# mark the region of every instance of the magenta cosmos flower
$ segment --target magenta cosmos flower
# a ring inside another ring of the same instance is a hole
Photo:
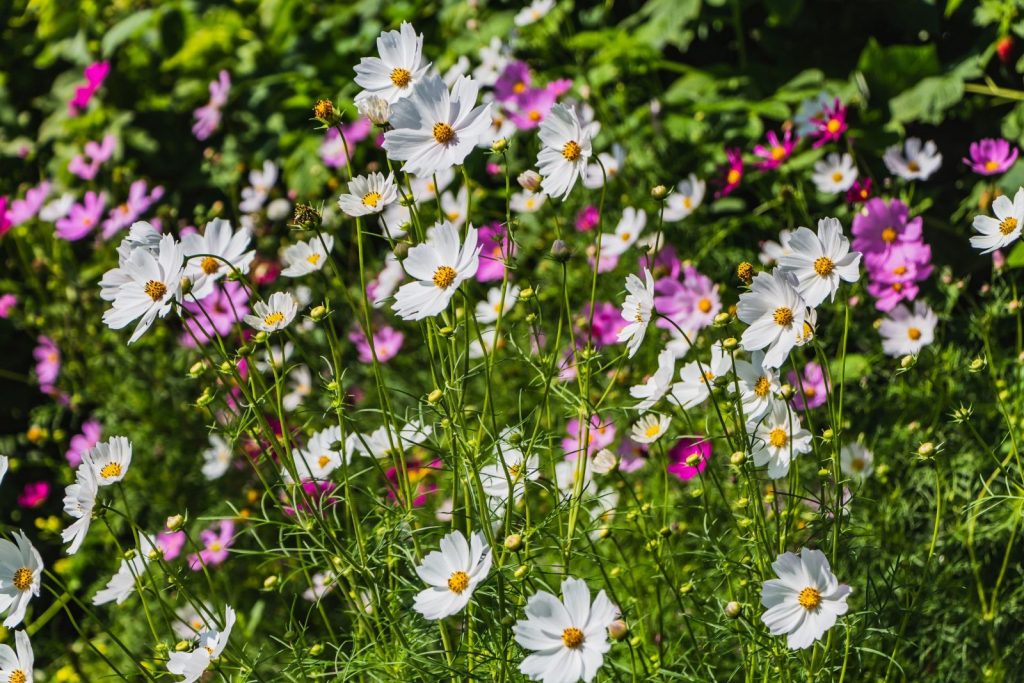
[[[118,232],[128,227],[137,220],[157,201],[163,196],[164,190],[162,186],[156,186],[149,192],[146,181],[140,179],[132,183],[129,190],[129,196],[124,203],[112,208],[103,224],[102,237],[108,239]]]
[[[900,243],[913,243],[920,242],[922,234],[922,218],[918,217],[908,220],[909,210],[906,204],[894,198],[887,202],[880,198],[874,198],[867,201],[862,209],[854,217],[851,230],[853,237],[852,249],[863,253],[886,252]]]
[[[616,429],[610,421],[603,421],[599,414],[591,415],[590,427],[587,437],[587,455],[592,455],[602,449],[610,446],[615,440]],[[574,460],[582,450],[581,446],[582,424],[578,418],[574,418],[568,421],[567,430],[569,436],[563,439],[562,446],[568,460]]]
[[[588,205],[579,211],[575,218],[575,227],[577,231],[584,232],[592,230],[599,223],[599,213],[597,208],[592,205]]]
[[[85,180],[93,180],[102,166],[113,156],[116,145],[116,138],[112,135],[105,135],[101,142],[90,141],[85,144],[83,153],[72,158],[68,165],[68,171]]]
[[[797,372],[790,370],[787,376],[787,382],[794,388],[794,395],[792,401],[793,407],[797,410],[813,409],[822,405],[826,402],[828,389],[825,375],[821,366],[813,361],[806,364],[803,370],[802,377],[798,377]]]
[[[683,437],[668,452],[670,463],[667,468],[668,472],[684,481],[689,480],[697,476],[705,470],[712,451],[712,445],[710,440],[702,437]],[[694,455],[698,456],[694,465],[687,464]]]
[[[406,461],[406,471],[409,481],[413,507],[422,507],[427,501],[429,496],[438,490],[437,484],[433,480],[433,474],[440,470],[443,465],[442,460],[435,460],[425,464],[415,458],[411,458]],[[399,480],[401,474],[393,467],[389,467],[385,474],[388,481],[388,498],[393,501],[400,501],[403,493]]]
[[[184,347],[195,348],[199,344],[206,344],[216,336],[225,337],[230,334],[235,324],[241,321],[249,312],[249,296],[243,285],[237,282],[225,281],[222,286],[217,287],[199,303],[187,297],[182,307],[191,314],[184,319],[185,331],[180,338],[180,342]]]
[[[494,223],[480,228],[478,232],[478,238],[481,249],[479,265],[476,274],[477,282],[487,282],[501,280],[504,275],[505,267],[504,262],[514,255],[515,247],[501,225]]]
[[[876,300],[876,309],[886,312],[891,311],[900,301],[913,301],[919,292],[917,283],[925,280],[931,275],[933,268],[930,262],[931,252],[930,246],[922,242],[904,242],[884,253],[870,253],[866,255],[865,264],[869,276],[868,291]]]
[[[184,531],[179,531],[173,532],[167,531],[157,532],[155,539],[155,545],[161,552],[164,560],[171,561],[175,559],[180,555],[186,540],[186,535]]]
[[[48,498],[50,491],[50,484],[45,481],[27,483],[22,492],[17,499],[18,505],[23,508],[35,508],[41,506]]]
[[[229,71],[221,70],[218,75],[218,79],[209,83],[210,98],[207,105],[197,108],[193,113],[195,120],[192,130],[195,137],[201,141],[206,140],[219,126],[221,119],[221,110],[227,102],[228,95],[231,87],[231,81]]]
[[[50,190],[50,183],[46,181],[42,181],[38,186],[28,189],[23,199],[14,199],[7,214],[12,226],[20,225],[32,219],[38,212],[42,206]]]
[[[374,349],[372,350],[361,327],[356,326],[348,337],[355,345],[360,363],[373,363],[373,351],[375,351],[379,362],[384,363],[394,358],[401,350],[404,340],[404,334],[390,326],[386,326],[373,332]]]
[[[1002,173],[1008,170],[1018,158],[1019,150],[1003,138],[995,139],[988,138],[972,143],[969,149],[970,156],[963,158],[963,162],[979,175],[988,176]]]
[[[68,241],[76,241],[85,237],[98,225],[106,203],[106,194],[89,191],[85,196],[83,203],[77,203],[72,206],[68,215],[56,222],[56,235]]]
[[[72,468],[77,468],[82,461],[83,455],[93,448],[100,440],[102,436],[102,426],[97,420],[91,419],[83,423],[81,429],[81,433],[74,436],[70,439],[69,448],[66,454],[66,458],[69,464]]]
[[[597,302],[594,308],[590,338],[596,348],[601,348],[618,343],[618,334],[628,323],[621,317],[621,310],[619,306],[608,302]],[[590,305],[586,304],[580,314],[580,336],[586,336],[586,326],[590,318]]]
[[[532,77],[528,65],[524,62],[516,60],[509,63],[498,78],[494,86],[494,97],[499,102],[508,102],[527,92],[530,88]]]
[[[9,216],[8,207],[8,198],[5,196],[0,196],[0,237],[11,228],[12,224]]]
[[[872,182],[871,178],[864,178],[862,179],[857,179],[847,192],[846,197],[847,204],[852,205],[863,203],[867,201],[872,196]]]
[[[86,84],[77,87],[74,95],[68,103],[68,110],[69,116],[73,117],[86,108],[95,93],[102,85],[110,71],[110,64],[106,61],[102,61],[91,64],[85,68],[84,73]]]
[[[33,353],[36,363],[35,370],[41,391],[48,394],[52,392],[61,368],[61,355],[57,345],[48,337],[40,335],[37,339],[38,344]]]
[[[532,89],[523,95],[515,99],[508,109],[509,118],[519,130],[528,130],[537,127],[547,117],[557,100],[555,92],[546,88]]]
[[[726,148],[727,163],[725,169],[725,174],[723,187],[716,193],[716,197],[723,197],[728,195],[741,184],[744,172],[744,164],[741,151],[737,148]]]
[[[624,473],[630,473],[638,470],[642,468],[646,465],[648,456],[649,448],[647,444],[642,444],[633,440],[628,436],[624,436],[618,448],[618,470]]]
[[[762,170],[769,170],[777,168],[790,157],[796,144],[796,140],[792,139],[792,131],[787,129],[781,140],[775,131],[769,131],[766,136],[768,145],[756,145],[753,153],[764,160],[757,166]]]
[[[819,115],[812,118],[811,122],[817,127],[811,134],[817,138],[813,145],[815,149],[831,141],[838,141],[848,127],[846,119],[847,110],[837,97],[832,106],[825,105]]]
[[[205,547],[198,553],[189,554],[188,559],[190,568],[194,571],[200,571],[204,565],[208,567],[219,565],[227,559],[229,554],[228,549],[234,542],[235,523],[229,519],[221,521],[216,525],[204,530],[200,534],[200,538]]]

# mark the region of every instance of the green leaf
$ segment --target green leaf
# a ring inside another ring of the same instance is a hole
[[[863,73],[873,99],[885,101],[912,87],[925,77],[940,75],[941,69],[935,45],[931,44],[919,46],[896,45],[883,47],[872,37],[859,57],[857,69]]]
[[[867,356],[860,354],[847,354],[845,358],[845,378],[842,359],[838,358],[831,361],[829,368],[833,383],[839,384],[844,378],[846,383],[853,382],[870,373],[871,368],[871,364]]]
[[[104,57],[109,57],[121,44],[130,39],[147,27],[154,15],[154,9],[146,9],[131,13],[124,19],[116,24],[104,35],[101,45],[101,50]]]
[[[889,105],[894,120],[903,123],[918,121],[937,125],[942,122],[944,111],[963,99],[964,85],[960,77],[952,75],[931,77],[924,79],[914,87],[891,99]]]
[[[1018,242],[1009,253],[1006,259],[1006,268],[1019,268],[1024,267],[1024,242]]]

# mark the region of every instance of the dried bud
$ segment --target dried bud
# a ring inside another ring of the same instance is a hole
[[[334,106],[333,102],[328,99],[319,99],[313,108],[313,114],[315,119],[328,126],[333,126],[340,122],[340,116]]]
[[[535,192],[539,190],[541,185],[541,176],[533,170],[528,170],[521,173],[517,178],[518,183],[523,189],[531,192]]]
[[[658,201],[664,200],[667,196],[668,192],[667,188],[663,185],[659,184],[651,189],[650,194],[652,198]]]
[[[378,126],[384,126],[388,124],[392,113],[390,105],[387,101],[377,95],[372,95],[356,101],[356,105],[359,113],[367,118],[373,123]]]
[[[297,204],[294,210],[293,217],[293,225],[308,230],[314,230],[320,227],[322,223],[322,214],[309,204]]]
[[[737,276],[739,280],[748,285],[752,282],[755,272],[754,266],[749,262],[743,261],[737,267]]]
[[[565,263],[569,260],[571,253],[566,242],[560,239],[556,239],[553,243],[550,252],[552,258],[560,263]]]

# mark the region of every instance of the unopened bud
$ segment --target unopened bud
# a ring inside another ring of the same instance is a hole
[[[322,305],[318,305],[310,311],[310,315],[311,319],[317,322],[321,321],[327,315],[327,311],[326,307]]]
[[[504,539],[504,546],[509,550],[515,552],[519,550],[522,546],[522,537],[518,534],[511,534]]]
[[[916,362],[916,357],[912,355],[906,355],[901,358],[900,363],[901,367],[905,369],[911,368]]]
[[[514,577],[519,580],[522,580],[526,576],[529,571],[529,565],[522,565],[516,569],[514,573]]]
[[[189,376],[195,378],[201,375],[205,369],[205,363],[202,361],[198,361],[192,365],[188,372]]]
[[[650,194],[653,199],[660,201],[664,199],[668,194],[667,188],[663,185],[659,184],[651,189]]]
[[[835,435],[834,430],[830,428],[828,428],[823,431],[822,436],[822,440],[829,441],[833,439]]]
[[[333,102],[328,99],[319,99],[313,107],[313,115],[319,121],[328,126],[334,126],[340,122],[340,116],[334,106]]]
[[[978,357],[971,361],[969,367],[969,371],[973,373],[981,372],[986,366],[986,362],[984,358]]]
[[[176,643],[174,648],[176,652],[183,652],[187,650],[191,649],[191,643],[185,640],[181,640]]]
[[[553,243],[550,252],[553,259],[561,263],[565,263],[569,260],[571,253],[566,242],[560,239],[556,239]]]
[[[428,394],[427,400],[430,404],[435,404],[442,399],[443,393],[440,389],[435,389]]]
[[[735,349],[738,345],[738,339],[731,337],[723,340],[722,345],[723,349],[728,350]]]
[[[184,517],[180,514],[176,514],[168,517],[165,523],[168,530],[173,532],[181,529],[185,521]]]
[[[754,266],[749,262],[743,261],[737,267],[737,276],[739,280],[748,285],[752,282],[755,272]]]
[[[925,458],[929,457],[934,454],[935,450],[935,444],[932,442],[925,442],[920,444],[917,450],[918,455]]]
[[[508,140],[504,138],[496,139],[492,144],[492,151],[499,154],[503,152],[508,149],[509,144]]]
[[[721,312],[715,316],[714,321],[713,320],[714,325],[719,327],[727,325],[731,320],[731,315],[726,312]]]
[[[725,613],[728,618],[733,619],[738,618],[742,612],[742,608],[739,602],[734,601],[730,601],[725,607]]]
[[[323,651],[323,644],[317,643],[309,648],[309,654],[312,656],[319,656]]]
[[[745,460],[745,453],[741,451],[738,451],[731,454],[730,459],[731,464],[736,465],[741,465]]]
[[[527,288],[520,291],[518,298],[519,301],[526,301],[532,298],[535,292],[532,288]]]
[[[278,583],[279,579],[277,575],[270,575],[265,578],[263,582],[263,587],[268,590],[274,588]]]
[[[407,256],[410,249],[410,245],[406,242],[398,242],[393,249],[393,253],[398,260],[400,261],[404,260]]]
[[[188,277],[182,277],[180,280],[181,297],[187,295],[192,291],[193,281]]]
[[[532,192],[537,192],[541,186],[541,176],[536,172],[532,170],[528,170],[519,174],[517,180],[520,186],[525,190]]]
[[[608,625],[608,634],[611,639],[617,641],[621,640],[627,636],[629,631],[626,622],[621,619],[617,619]]]

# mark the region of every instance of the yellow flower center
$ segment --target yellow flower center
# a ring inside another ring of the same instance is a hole
[[[648,438],[652,438],[656,436],[660,433],[661,429],[660,424],[654,423],[645,429],[645,436]]]
[[[508,465],[508,471],[510,475],[513,479],[518,479],[521,471],[522,465],[519,463]]]
[[[842,125],[839,119],[833,118],[828,121],[826,126],[827,132],[834,134],[838,132]]]
[[[467,573],[463,571],[455,571],[450,576],[447,582],[448,587],[453,593],[460,594],[468,588],[469,584],[469,577]]]
[[[851,462],[851,466],[853,470],[859,472],[863,470],[865,465],[865,461],[861,458],[854,458]]]
[[[314,266],[318,264],[321,258],[321,254],[317,253],[314,253],[307,257],[307,262]]]
[[[691,197],[687,196],[688,197],[684,197],[683,202],[684,207],[688,209],[692,209],[693,207],[693,201]]]
[[[1018,225],[1018,221],[1012,217],[1008,217],[1000,222],[999,227],[1000,232],[1004,235],[1008,235],[1016,229]]]
[[[528,113],[528,117],[531,121],[535,122],[539,122],[542,117],[539,111],[535,110],[530,110]]]
[[[784,147],[780,146],[776,146],[771,148],[771,155],[772,159],[777,161],[782,159],[786,156],[786,151]]]
[[[770,382],[766,376],[762,376],[757,379],[753,389],[756,396],[760,398],[764,398],[769,394],[770,388]]]
[[[781,448],[785,446],[788,442],[788,436],[786,432],[783,428],[777,427],[770,431],[769,436],[769,442],[772,447]]]
[[[121,465],[115,462],[111,462],[104,466],[100,471],[100,476],[104,479],[109,479],[117,477],[122,474],[122,470]]]
[[[798,597],[798,601],[801,606],[808,611],[815,610],[820,605],[822,600],[820,592],[816,589],[811,587],[805,587],[800,593]]]
[[[901,292],[904,286],[903,283],[897,282],[893,283],[892,287],[893,291],[897,292]]]
[[[731,185],[736,184],[739,182],[742,176],[741,172],[737,169],[729,169],[727,176],[727,183]]]
[[[897,234],[896,230],[892,227],[887,227],[882,230],[881,234],[881,238],[884,242],[888,243],[892,243],[896,240]]]
[[[220,267],[220,262],[216,259],[210,256],[202,258],[201,264],[201,268],[204,273],[208,275],[211,275],[219,271]]]
[[[916,172],[920,171],[920,165],[915,161],[909,161],[907,164],[907,169],[912,172]]]
[[[263,321],[266,325],[271,326],[276,325],[280,323],[284,320],[284,314],[281,312],[273,312],[264,317]]]
[[[445,289],[451,286],[455,279],[457,274],[455,270],[448,266],[440,266],[435,272],[433,276],[433,282],[438,288]]]
[[[831,174],[831,178],[833,182],[838,183],[843,180],[843,173],[839,171],[836,171]]]
[[[218,541],[215,541],[210,544],[209,549],[213,552],[218,552],[223,549],[223,545]]]
[[[712,308],[712,302],[706,298],[702,298],[698,303],[698,309],[703,313],[708,313]]]
[[[526,89],[526,83],[519,81],[513,86],[513,90],[515,94],[519,94],[523,93]]]
[[[318,466],[323,469],[330,461],[330,457],[326,455],[321,455],[318,459]]]
[[[775,310],[773,317],[776,324],[783,327],[787,327],[793,323],[794,319],[793,311],[787,307],[780,307]]]
[[[580,157],[582,153],[582,149],[579,143],[574,140],[569,140],[563,147],[562,154],[565,159],[571,162],[577,161]]]
[[[30,589],[33,581],[33,571],[27,567],[21,567],[15,571],[12,581],[16,589],[22,592],[24,592]]]
[[[907,271],[907,267],[902,265],[893,268],[893,275],[904,275]]]
[[[576,649],[582,646],[584,639],[584,635],[582,631],[575,627],[569,627],[564,630],[562,636],[562,640],[565,646],[570,649]]]
[[[813,398],[816,394],[816,389],[812,386],[804,386],[804,392],[807,398]]]
[[[164,297],[167,292],[167,286],[161,282],[154,280],[149,280],[144,286],[144,291],[154,302],[159,301]]]
[[[404,88],[408,86],[412,79],[412,75],[410,71],[403,68],[397,67],[392,70],[390,74],[390,79],[394,85],[400,88]]]
[[[8,683],[26,683],[27,679],[26,675],[21,669],[17,669],[12,672],[9,677]]]
[[[448,124],[443,122],[439,122],[434,124],[432,131],[433,136],[437,143],[442,144],[449,144],[455,137],[455,130]]]
[[[835,264],[830,258],[823,256],[815,260],[814,265],[814,270],[819,276],[826,277],[833,273]]]
[[[362,198],[362,203],[367,206],[372,208],[376,208],[379,201],[381,200],[382,196],[379,192],[367,192]]]
[[[907,335],[910,340],[915,341],[919,340],[922,335],[921,331],[915,327],[910,327],[907,331]]]
[[[997,161],[989,160],[984,165],[985,171],[994,171],[998,169],[1000,165]]]

